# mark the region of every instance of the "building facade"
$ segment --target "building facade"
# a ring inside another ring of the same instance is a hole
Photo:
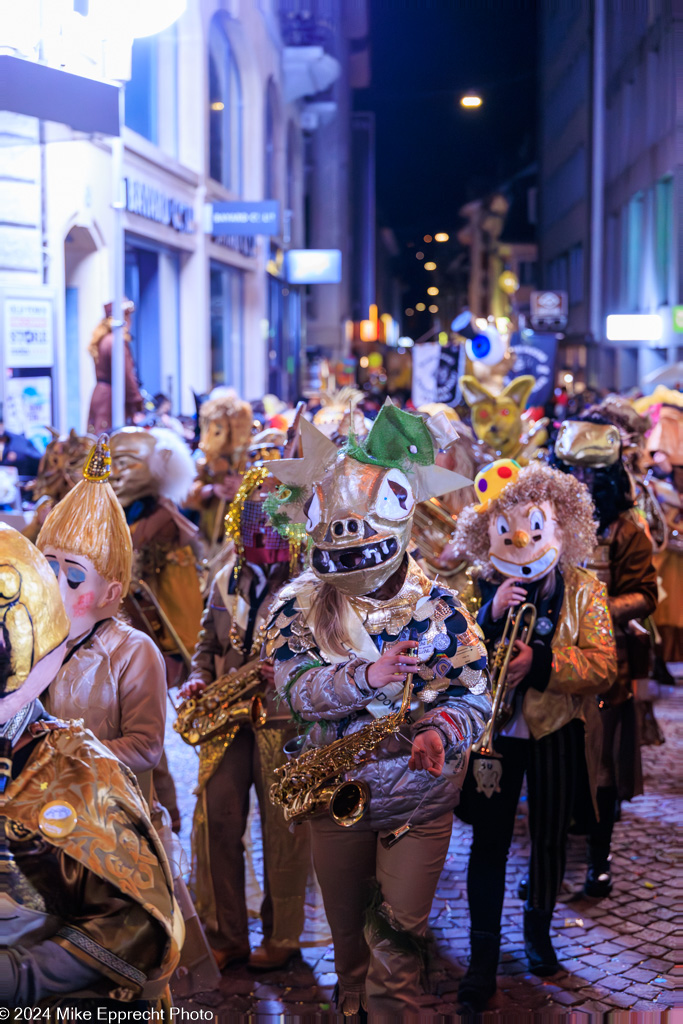
[[[541,13],[539,239],[543,288],[568,292],[569,319],[561,357],[565,368],[587,383],[625,388],[648,385],[648,378],[683,356],[674,309],[683,299],[683,264],[679,250],[683,232],[683,204],[680,199],[683,173],[679,123],[683,112],[683,93],[675,70],[683,63],[683,4],[678,0],[655,0],[647,4],[621,5],[598,0],[593,5],[543,4]],[[611,314],[658,314],[661,318],[661,337],[650,341],[638,337],[637,325],[629,341],[610,342],[606,336],[606,317]]]
[[[354,5],[351,19],[339,0],[315,7],[286,0],[190,0],[180,19],[160,34],[134,40],[125,89],[123,190],[115,183],[111,141],[106,136],[88,137],[14,113],[0,113],[0,130],[10,142],[0,149],[0,194],[7,231],[0,232],[0,290],[5,298],[48,299],[52,310],[53,363],[33,375],[51,378],[53,422],[59,429],[84,428],[95,379],[87,342],[111,299],[116,197],[122,205],[125,236],[125,293],[136,304],[132,322],[133,350],[142,386],[149,395],[166,394],[177,412],[194,413],[196,397],[219,385],[233,386],[248,399],[261,398],[268,390],[290,399],[297,398],[307,331],[324,326],[324,343],[329,351],[343,350],[349,298],[343,287],[329,299],[321,286],[288,285],[286,252],[291,248],[342,248],[343,262],[349,258],[348,184],[337,179],[349,162],[351,39],[366,35],[362,5]],[[224,201],[278,200],[279,216],[275,235],[212,235],[209,204]],[[323,35],[319,43],[293,31],[302,20]],[[86,73],[111,79],[111,71],[92,62]],[[319,198],[327,181],[324,203]]]

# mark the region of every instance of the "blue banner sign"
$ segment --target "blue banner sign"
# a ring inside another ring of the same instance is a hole
[[[225,201],[211,203],[211,224],[209,233],[216,236],[224,235],[235,236],[277,235],[279,231],[280,217],[279,201],[275,200],[251,201]]]

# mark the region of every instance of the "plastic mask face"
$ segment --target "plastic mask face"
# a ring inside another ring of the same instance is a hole
[[[555,516],[554,506],[546,500],[538,504],[517,505],[501,513],[491,512],[489,522],[489,558],[492,564],[501,575],[529,582],[541,579],[554,569],[558,563],[562,550],[562,539]]]
[[[153,436],[141,431],[112,435],[110,443],[112,462],[111,485],[124,508],[141,498],[157,493],[158,487],[150,468],[150,460],[155,448],[155,440]]]
[[[478,402],[472,408],[472,423],[476,436],[504,457],[514,454],[518,447],[522,431],[521,411],[511,396],[500,395]]]
[[[400,566],[410,539],[415,500],[410,482],[400,470],[367,465],[348,457],[340,459],[316,487],[307,507],[307,530],[314,543],[311,562],[314,573],[323,581],[337,587],[346,595],[359,596],[371,593],[387,581]]]
[[[618,428],[614,425],[568,420],[563,423],[558,433],[555,445],[555,454],[564,462],[573,466],[608,467],[616,463],[620,457],[621,439]]]
[[[90,560],[83,556],[48,547],[44,552],[47,560],[57,579],[63,604],[71,623],[68,639],[75,640],[89,632],[97,622],[106,617],[105,610],[109,602],[107,596],[111,588],[110,583],[99,574]]]

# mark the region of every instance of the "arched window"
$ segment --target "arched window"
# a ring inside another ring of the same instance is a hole
[[[221,14],[216,14],[211,21],[209,36],[209,175],[236,194],[241,194],[242,188],[242,91],[239,73],[233,51],[221,20]]]

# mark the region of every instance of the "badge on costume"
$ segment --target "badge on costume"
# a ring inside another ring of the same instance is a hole
[[[65,801],[54,801],[45,805],[39,813],[38,823],[41,831],[47,838],[60,839],[66,837],[73,831],[77,823],[77,815],[73,806]]]
[[[483,793],[489,800],[494,793],[501,793],[500,782],[502,775],[502,760],[498,757],[493,758],[485,757],[475,757],[473,761],[473,776],[476,782],[476,793]]]
[[[548,636],[552,632],[553,624],[551,620],[546,616],[542,616],[536,621],[535,628],[535,633],[542,637]]]

